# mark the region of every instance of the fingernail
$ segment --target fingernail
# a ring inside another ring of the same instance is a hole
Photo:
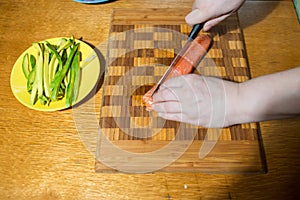
[[[207,32],[208,31],[211,29],[211,24],[208,22],[204,24],[203,31]]]

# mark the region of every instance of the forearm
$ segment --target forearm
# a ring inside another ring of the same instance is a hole
[[[243,83],[240,83],[238,87],[237,98],[236,106],[235,111],[243,122],[249,122],[270,120],[275,119],[286,118],[295,116],[300,115],[300,67],[293,69],[252,79]]]

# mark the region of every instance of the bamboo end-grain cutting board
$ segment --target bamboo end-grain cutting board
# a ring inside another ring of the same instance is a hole
[[[162,119],[153,112],[147,112],[142,101],[142,96],[158,81],[182,46],[190,30],[189,26],[184,22],[184,16],[189,11],[180,9],[115,9],[112,16],[109,45],[108,44],[107,69],[103,89],[103,102],[100,113],[100,129],[97,149],[96,172],[115,172],[144,173],[157,171],[180,172],[235,173],[258,173],[266,170],[262,143],[259,130],[259,124],[254,123],[237,125],[221,129],[210,129]],[[212,30],[213,44],[210,50],[194,72],[209,76],[215,76],[225,79],[240,82],[249,80],[249,71],[242,33],[237,16],[233,15]]]

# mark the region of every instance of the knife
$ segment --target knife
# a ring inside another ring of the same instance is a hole
[[[179,52],[173,60],[169,67],[161,78],[158,82],[153,90],[151,95],[150,96],[152,97],[154,93],[158,90],[160,86],[165,80],[170,73],[174,67],[175,65],[181,57],[186,51],[188,49],[189,45],[197,36],[200,31],[203,27],[204,23],[198,23],[200,24],[195,24],[192,29],[189,35],[188,36],[187,41]]]

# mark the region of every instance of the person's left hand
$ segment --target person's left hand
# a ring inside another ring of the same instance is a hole
[[[157,92],[153,96],[153,100],[152,109],[156,111],[160,117],[170,120],[179,121],[201,126],[218,128],[230,125],[230,122],[226,119],[231,112],[233,107],[231,100],[236,93],[238,84],[233,82],[225,81],[221,79],[212,77],[207,77],[194,74],[189,74],[167,80],[164,84],[162,84]]]

